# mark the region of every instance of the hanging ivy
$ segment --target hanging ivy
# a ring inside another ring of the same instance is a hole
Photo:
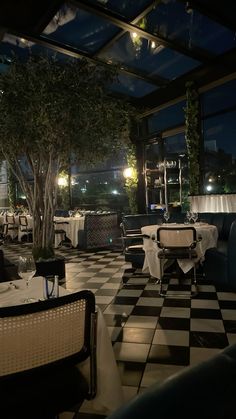
[[[126,192],[128,197],[129,202],[129,206],[131,214],[135,214],[138,210],[137,205],[137,186],[138,182],[137,169],[137,161],[135,153],[135,149],[133,145],[132,145],[128,148],[126,157],[127,159],[127,164],[128,166],[131,170],[131,176],[126,178],[125,183]]]
[[[189,170],[189,191],[190,195],[199,194],[200,192],[200,166],[199,162],[200,156],[200,143],[199,120],[199,97],[198,92],[193,82],[186,82],[186,107],[184,108],[185,116],[185,136],[187,149]]]

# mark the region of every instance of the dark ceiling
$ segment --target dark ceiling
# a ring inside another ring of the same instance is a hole
[[[186,81],[194,80],[200,87],[236,71],[236,0],[217,1],[213,0],[194,0],[187,2],[183,0],[77,0],[70,1],[50,0],[9,0],[0,2],[0,31],[1,35],[0,54],[2,65],[8,65],[11,51],[24,56],[29,53],[29,49],[35,53],[57,51],[60,58],[65,60],[69,56],[78,58],[85,57],[90,61],[102,63],[107,66],[114,64],[119,68],[119,82],[113,83],[112,93],[126,95],[139,105],[152,108],[174,99],[184,94]]]

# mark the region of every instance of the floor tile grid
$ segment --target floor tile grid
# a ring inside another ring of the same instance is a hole
[[[83,252],[76,249],[66,249],[59,252],[66,258],[66,288],[73,290],[86,288],[92,290],[95,294],[97,303],[102,310],[110,332],[115,354],[126,396],[142,390],[155,382],[161,382],[170,375],[184,368],[189,365],[193,365],[217,353],[227,345],[236,342],[236,294],[217,289],[211,284],[206,284],[202,279],[198,296],[194,299],[184,298],[168,298],[168,290],[172,293],[181,291],[187,295],[190,291],[190,285],[187,280],[179,284],[175,279],[170,282],[165,299],[158,296],[158,286],[153,279],[143,275],[141,270],[135,270],[125,263],[123,255],[118,251],[105,250],[94,252]],[[10,246],[2,248],[7,258],[12,261],[16,261],[19,254],[30,252],[29,246]]]

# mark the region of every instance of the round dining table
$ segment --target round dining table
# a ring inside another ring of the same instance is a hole
[[[193,226],[196,230],[198,240],[201,236],[201,240],[197,244],[196,249],[198,256],[198,261],[203,262],[205,253],[208,248],[216,247],[218,238],[218,231],[216,226],[207,224],[207,223],[198,222],[194,224],[187,224],[167,223],[160,225],[148,225],[141,228],[142,233],[150,237],[151,238],[143,238],[143,248],[145,252],[145,257],[142,272],[149,272],[151,276],[160,279],[161,274],[160,267],[160,260],[158,256],[159,249],[156,242],[155,243],[158,228],[163,226],[167,227],[178,227],[179,229],[183,228],[187,226]],[[188,272],[193,266],[193,261],[190,259],[183,259],[185,260],[178,259],[178,264],[184,273]]]

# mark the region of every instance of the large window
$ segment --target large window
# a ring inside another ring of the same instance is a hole
[[[184,109],[185,103],[186,102],[182,101],[181,102],[163,109],[152,115],[152,116],[148,117],[148,132],[151,133],[158,132],[162,132],[165,130],[184,124]]]
[[[230,112],[208,118],[203,121],[204,142],[205,154],[204,152],[205,162],[205,167],[204,188],[206,193],[236,193],[236,110]]]
[[[202,123],[204,143],[204,193],[236,193],[236,97],[233,93],[236,87],[236,80],[234,80],[213,89],[202,96],[203,119]]]

